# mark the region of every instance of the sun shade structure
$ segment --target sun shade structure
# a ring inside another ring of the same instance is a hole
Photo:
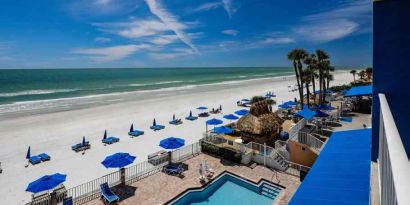
[[[297,116],[303,117],[304,119],[309,120],[313,119],[313,118],[316,114],[316,112],[311,110],[308,108],[304,108],[304,109],[300,111],[295,114]]]
[[[316,112],[315,117],[321,117],[319,118],[329,117],[329,114],[326,113],[319,110],[317,111]]]
[[[30,159],[31,155],[31,148],[29,145],[26,155],[26,159]]]
[[[208,108],[204,106],[201,106],[196,108],[199,110],[207,110]]]
[[[220,126],[222,127],[216,127],[213,129],[213,133],[222,134],[232,134],[233,132],[234,131],[230,128],[225,126]]]
[[[248,110],[244,109],[236,111],[235,110],[235,114],[240,115],[241,116],[246,115],[250,112]]]
[[[106,157],[101,163],[104,167],[109,168],[122,168],[128,165],[133,163],[136,158],[135,156],[132,156],[128,153],[124,153],[120,152]]]
[[[320,110],[334,110],[335,108],[329,105],[322,104],[318,106],[317,109]]]
[[[234,120],[239,119],[236,115],[230,114],[226,115],[224,115],[223,118],[230,120]]]
[[[223,121],[215,118],[208,120],[206,122],[207,125],[218,125],[223,123]]]
[[[371,129],[354,130],[334,132],[329,139],[326,146],[324,147],[319,156],[292,198],[289,205],[350,205],[369,204],[370,198],[370,181],[371,159]]]
[[[176,149],[181,147],[185,145],[185,140],[180,138],[172,137],[171,137],[161,140],[159,146],[165,149]]]
[[[369,85],[365,86],[359,86],[353,87],[349,90],[346,92],[345,97],[362,96],[367,96],[372,95],[373,90],[372,89],[372,85]]]
[[[289,105],[284,103],[284,104],[279,105],[278,107],[284,109],[289,109],[293,108]]]
[[[286,104],[290,106],[294,106],[298,104],[293,101],[288,101],[283,103],[284,104]]]
[[[54,188],[65,181],[66,179],[66,175],[58,173],[56,173],[52,175],[46,175],[30,183],[26,189],[26,191],[34,193],[36,193],[52,189]]]

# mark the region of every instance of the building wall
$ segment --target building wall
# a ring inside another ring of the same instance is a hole
[[[372,160],[376,161],[378,153],[379,112],[380,112],[379,100],[377,96],[378,93],[385,93],[387,99],[407,153],[407,155],[410,159],[410,65],[410,0],[381,0],[373,2],[373,72],[374,78],[373,97],[373,112],[372,123],[373,129],[372,138]]]
[[[306,166],[311,167],[315,161],[318,155],[309,148],[309,146],[293,141],[289,140],[288,143],[290,147],[290,161],[293,162]]]

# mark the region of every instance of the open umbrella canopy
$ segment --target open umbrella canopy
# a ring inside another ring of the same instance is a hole
[[[311,110],[308,108],[304,108],[304,109],[296,113],[295,115],[298,116],[305,118],[306,120],[310,120],[313,119],[313,118],[316,114],[316,112]]]
[[[330,115],[326,113],[319,110],[317,111],[316,112],[315,118],[316,117],[327,117]]]
[[[234,120],[239,119],[236,115],[230,114],[226,115],[224,115],[223,118],[230,120]]]
[[[26,158],[27,159],[29,159],[31,156],[31,148],[30,145],[27,151]]]
[[[206,124],[211,125],[218,125],[223,123],[223,121],[215,118],[209,120],[208,121],[207,119]]]
[[[241,116],[246,115],[250,112],[248,110],[244,109],[236,111],[235,110],[235,114],[240,115]]]
[[[176,149],[181,147],[185,145],[185,140],[180,138],[172,137],[171,137],[161,140],[159,146],[160,146],[165,149]]]
[[[215,127],[213,130],[214,133],[221,134],[232,134],[233,132],[234,131],[230,128],[225,126],[221,126],[219,127]]]
[[[46,175],[30,183],[26,189],[26,191],[34,193],[36,193],[52,189],[62,183],[66,180],[66,175],[57,173],[56,173],[52,175]]]
[[[297,103],[293,101],[288,101],[283,103],[284,104],[286,104],[290,106],[294,106],[298,104]]]
[[[101,163],[102,164],[107,168],[121,168],[133,163],[136,158],[135,156],[132,156],[128,153],[124,153],[120,152],[106,157]]]
[[[208,108],[204,106],[197,107],[198,110],[204,110],[208,109]]]
[[[284,109],[291,109],[292,108],[291,105],[285,103],[280,105],[277,107]]]
[[[317,109],[320,110],[334,110],[335,108],[329,105],[322,104],[318,106]]]

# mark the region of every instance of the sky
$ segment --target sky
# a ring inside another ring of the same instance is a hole
[[[18,1],[14,0],[2,0],[0,10],[0,69],[25,68],[69,68],[140,67],[179,67],[292,66],[286,54],[294,48],[303,48],[312,53],[319,48],[327,51],[334,66],[351,67],[366,67],[372,65],[372,0],[366,0],[79,0],[75,1],[65,0]]]

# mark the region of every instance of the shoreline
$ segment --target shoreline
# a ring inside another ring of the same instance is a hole
[[[137,157],[135,163],[145,161],[147,155],[160,150],[158,144],[161,139],[171,136],[180,137],[186,139],[186,144],[190,144],[200,139],[205,129],[205,121],[213,117],[221,119],[224,114],[228,114],[240,109],[236,105],[236,101],[244,97],[248,98],[257,95],[261,95],[273,90],[277,96],[277,104],[290,100],[297,96],[297,92],[288,92],[288,85],[295,85],[295,76],[281,77],[277,79],[267,79],[228,85],[217,85],[197,87],[193,89],[155,93],[150,95],[125,95],[123,101],[113,101],[99,106],[98,102],[84,108],[69,107],[69,111],[61,111],[50,109],[47,113],[42,112],[33,114],[27,113],[21,116],[15,114],[8,117],[0,116],[0,129],[2,133],[0,144],[5,145],[0,150],[0,159],[4,173],[0,175],[0,181],[7,186],[0,186],[0,194],[5,203],[11,204],[29,202],[31,194],[24,191],[28,183],[44,175],[59,172],[67,175],[66,187],[72,187],[115,171],[114,169],[105,169],[100,163],[106,156],[118,152],[127,152]],[[223,106],[223,114],[213,115],[209,118],[201,118],[192,122],[184,120],[183,124],[179,126],[172,126],[168,124],[174,112],[177,118],[185,118],[191,109],[196,116],[197,112],[196,107],[204,105],[209,108]],[[46,152],[51,156],[51,161],[24,168],[27,163],[25,156],[29,144],[34,155]],[[92,145],[92,149],[87,151],[85,155],[73,152],[70,146],[81,141],[83,135]],[[105,146],[100,142],[105,129],[107,129],[109,137],[113,135],[120,138],[120,142],[112,145]],[[351,81],[351,76],[347,71],[336,72],[334,84]],[[130,138],[127,134],[130,124],[134,122],[134,128],[144,130],[145,134],[136,138]],[[155,117],[158,123],[166,126],[165,130],[155,132],[148,129]],[[105,98],[104,100],[117,100],[114,98]]]

